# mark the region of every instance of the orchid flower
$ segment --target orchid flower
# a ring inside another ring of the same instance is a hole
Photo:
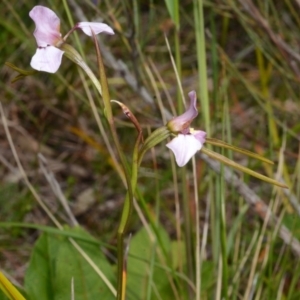
[[[63,39],[60,32],[60,20],[52,10],[43,6],[36,6],[30,11],[29,15],[35,23],[36,27],[34,32],[34,36],[38,47],[35,54],[31,60],[31,67],[39,71],[43,71],[51,73],[55,73],[60,66],[64,51],[60,50],[60,46],[64,43],[66,38],[75,30],[79,28],[88,36],[92,36],[92,31],[96,34],[103,32],[113,35],[114,33],[113,29],[106,24],[94,22],[80,22],[75,25]]]
[[[196,91],[192,91],[188,93],[190,100],[190,105],[186,112],[181,115],[170,120],[167,124],[168,129],[173,133],[178,135],[174,138],[166,146],[174,153],[176,161],[179,167],[185,166],[190,159],[195,153],[201,149],[205,141],[206,136],[206,132],[199,130],[195,130],[189,127],[192,121],[198,114],[196,106]]]

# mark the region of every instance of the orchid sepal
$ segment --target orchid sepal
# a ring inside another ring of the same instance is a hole
[[[189,91],[190,104],[188,108],[184,113],[179,116],[175,117],[166,124],[167,128],[173,133],[182,133],[184,134],[189,132],[189,127],[194,118],[198,115],[198,111],[196,107],[196,93],[195,91],[191,91],[190,93]]]
[[[108,25],[104,23],[96,22],[80,22],[76,24],[74,28],[76,29],[78,28],[82,30],[85,34],[89,36],[93,36],[92,31],[93,31],[95,35],[96,35],[103,32],[107,34],[114,35],[114,32],[112,28]]]
[[[36,26],[35,30],[33,34],[36,40],[38,47],[46,47],[50,45],[55,46],[61,39],[62,41],[60,30],[60,20],[56,14],[50,9],[46,7],[38,5],[36,6],[30,11],[29,15],[34,22]]]

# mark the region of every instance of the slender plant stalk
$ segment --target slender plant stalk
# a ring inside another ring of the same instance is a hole
[[[218,48],[217,39],[218,33],[217,35],[215,20],[215,13],[213,9],[212,9],[209,18],[210,16],[210,26],[212,35],[211,36],[211,41],[210,45],[211,45],[212,65],[212,74],[213,82],[212,99],[215,107],[218,107],[219,105],[218,91],[220,90],[216,87],[218,87],[219,75],[219,65],[217,49]]]
[[[127,185],[127,191],[122,212],[122,214],[117,236],[118,254],[118,277],[117,298],[118,300],[125,299],[125,294],[126,286],[124,278],[124,268],[125,264],[124,259],[124,235],[127,228],[133,205],[133,192],[135,189],[137,177],[138,155],[138,151],[136,148],[134,151],[133,167],[131,171],[132,173],[131,178],[128,168],[127,162],[121,148],[115,126],[112,111],[107,79],[100,49],[95,35],[93,34],[94,41],[96,50],[99,68],[100,77],[100,81],[102,89],[102,93],[104,104],[105,111],[109,126],[115,146],[117,150],[125,176]],[[141,138],[141,131],[136,142],[139,143]]]
[[[186,184],[187,180],[187,172],[184,166],[180,171],[180,176],[182,183],[182,192],[184,220],[185,241],[186,249],[187,271],[189,279],[194,281],[195,277],[195,268],[193,240],[193,231],[191,219],[190,205],[189,201],[188,192],[188,185]],[[177,67],[170,50],[170,46],[166,34],[165,36],[166,43],[169,51],[170,57],[176,77],[178,86],[178,90],[180,93],[182,102],[185,106],[185,100],[182,87],[179,73]],[[190,288],[188,291],[191,297],[194,297],[193,293]]]
[[[215,294],[215,298],[213,299],[219,300],[223,299],[221,298],[222,282],[222,261],[221,254],[219,254],[218,264],[217,275],[217,280]]]
[[[121,299],[124,300],[126,295],[126,287],[127,271],[125,267],[126,263],[124,259],[124,235],[126,231],[133,208],[133,197],[131,197],[129,191],[127,191],[121,218],[120,224],[118,230],[118,238],[117,242],[118,248],[117,247],[118,253],[118,290],[117,299]],[[135,191],[137,182],[138,170],[138,164],[139,146],[141,142],[142,138],[142,131],[139,132],[135,145],[133,153],[133,159],[131,173],[131,187],[133,192]]]
[[[205,130],[210,137],[210,117],[209,100],[207,86],[207,74],[206,59],[206,55],[204,25],[203,4],[203,0],[194,0],[194,10],[195,28],[197,51],[198,70],[199,82],[199,92],[201,104],[201,110],[205,125]]]
[[[180,46],[180,23],[179,4],[179,0],[173,0],[174,2],[174,16],[175,30],[174,34],[175,54],[176,69],[178,73],[178,78],[181,83],[182,75],[181,59]],[[182,114],[184,110],[181,93],[180,87],[178,85],[177,94],[177,102],[178,110],[179,114]]]
[[[11,284],[11,283],[1,271],[0,274],[0,288],[7,298],[11,300],[26,300],[23,296],[17,289],[14,285]]]
[[[222,267],[223,265],[222,272],[223,276],[222,281],[223,285],[222,286],[222,298],[224,299],[228,299],[228,275],[227,252],[227,243],[226,224],[226,220],[225,197],[225,193],[226,195],[224,180],[224,169],[222,164],[220,175],[218,179],[219,183],[219,190],[220,212],[220,237],[221,245]],[[223,111],[224,111],[222,123],[223,123],[223,130],[222,135],[224,140],[225,135],[226,121],[226,110],[225,106]],[[224,152],[224,149],[222,149],[222,152]]]
[[[262,92],[263,96],[267,99],[266,108],[267,108],[268,128],[270,132],[269,139],[269,143],[271,146],[271,150],[273,145],[278,148],[279,144],[279,138],[276,124],[274,119],[274,115],[271,102],[268,85],[270,78],[272,70],[272,64],[269,62],[265,68],[264,58],[260,49],[256,47],[256,55],[258,67],[260,74],[260,79]]]
[[[194,188],[195,210],[195,273],[196,291],[196,295],[195,299],[200,300],[201,298],[201,260],[200,256],[201,252],[200,247],[200,216],[199,205],[198,184],[195,158],[194,156],[192,160],[193,164],[193,180]]]
[[[200,98],[201,106],[201,112],[204,122],[204,127],[208,137],[210,137],[210,106],[208,94],[207,81],[206,53],[206,44],[204,28],[203,0],[193,0],[193,8],[195,24],[195,33],[196,41],[197,57],[199,84],[199,88],[198,90]],[[218,218],[216,210],[216,204],[213,200],[215,191],[214,190],[214,179],[213,175],[211,171],[209,171],[209,177],[208,194],[211,198],[210,213],[211,211],[210,217],[211,228],[212,234],[212,249],[215,266],[219,265],[219,241],[218,222]],[[207,146],[211,149],[210,145]]]
[[[187,270],[189,279],[194,282],[195,280],[195,263],[194,259],[193,234],[193,229],[191,219],[190,203],[189,201],[190,197],[188,195],[188,183],[187,185],[188,180],[187,179],[188,177],[186,168],[185,167],[180,170],[180,176],[182,180],[182,193],[183,205],[184,221],[185,243],[186,248]],[[191,290],[189,290],[190,296],[191,297],[193,296]]]

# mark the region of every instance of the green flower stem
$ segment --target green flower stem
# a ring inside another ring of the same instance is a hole
[[[130,198],[130,196],[129,192],[127,192],[121,218],[120,224],[118,230],[118,234],[123,234],[126,230],[128,225],[129,217],[131,213],[133,205],[133,197]],[[135,144],[133,155],[132,167],[131,172],[131,183],[132,191],[134,192],[136,188],[137,183],[138,169],[138,152],[139,146],[141,139],[141,135],[140,133]]]
[[[124,235],[127,229],[129,222],[130,217],[133,209],[133,198],[128,191],[127,191],[121,218],[120,224],[118,230],[117,236],[118,236],[117,242],[118,256],[118,280],[117,299],[124,300],[126,292],[126,280],[124,274],[126,274],[124,252]],[[134,147],[131,174],[131,187],[134,194],[136,188],[138,175],[138,162],[139,146],[142,139],[142,132],[140,131]]]
[[[182,76],[181,58],[180,47],[180,23],[179,6],[179,2],[180,1],[176,0],[174,2],[174,12],[175,32],[174,36],[175,50],[175,57],[176,67],[178,74],[179,79],[181,82]],[[177,91],[177,100],[178,110],[179,114],[183,113],[184,109],[182,98],[182,94],[180,88],[178,88]]]
[[[207,85],[207,75],[206,56],[205,30],[204,21],[203,4],[203,0],[193,0],[194,11],[195,27],[196,38],[197,54],[198,69],[199,83],[199,93],[201,102],[202,114],[204,120],[205,126],[205,130],[210,137],[210,116],[209,101]]]
[[[100,95],[102,95],[102,90],[101,85],[96,77],[92,71],[85,62],[80,54],[71,46],[65,43],[61,45],[61,49],[65,51],[65,55],[72,61],[82,68],[82,69],[88,76],[96,88]],[[97,121],[100,132],[101,132],[108,150],[113,160],[115,168],[120,176],[123,183],[126,181],[124,173],[120,165],[117,161],[117,159],[114,153],[109,141],[108,142],[107,138],[103,132],[103,127],[94,101],[90,101],[91,108]],[[103,104],[100,100],[99,103],[100,105],[103,109]],[[91,99],[91,97],[88,98]]]
[[[127,162],[121,149],[115,126],[111,107],[109,91],[103,62],[100,50],[95,36],[93,36],[95,44],[97,55],[100,77],[100,83],[94,74],[84,61],[79,53],[71,46],[65,43],[61,45],[61,49],[65,51],[65,55],[71,60],[82,68],[89,77],[93,83],[100,95],[103,99],[106,116],[113,139],[115,145],[124,171],[127,186],[127,190],[120,224],[118,232],[118,280],[117,299],[123,299],[125,296],[125,286],[123,278],[123,264],[124,256],[123,258],[124,246],[123,237],[126,227],[127,226],[132,208],[133,198],[133,192]],[[132,182],[136,181],[136,176],[134,173]]]
[[[137,181],[138,167],[145,152],[152,147],[169,136],[169,132],[167,128],[163,127],[155,131],[145,142],[142,153],[139,148],[142,138],[142,131],[139,131],[138,137],[136,141],[133,153],[133,157],[131,173],[131,178],[129,174],[128,166],[120,146],[113,118],[107,80],[101,54],[95,35],[93,35],[98,59],[100,77],[100,81],[103,93],[103,98],[106,115],[117,151],[124,169],[127,185],[127,191],[122,212],[120,224],[118,229],[117,238],[118,264],[117,268],[118,270],[117,300],[124,300],[126,293],[126,274],[124,252],[124,237],[129,221],[133,206],[133,194],[136,188]]]
[[[126,283],[123,276],[124,266],[124,242],[123,238],[130,216],[132,208],[133,198],[133,190],[132,181],[136,187],[136,172],[132,171],[132,177],[130,178],[127,162],[121,148],[117,133],[114,122],[112,111],[109,91],[108,86],[107,79],[100,49],[96,38],[93,33],[93,37],[97,55],[100,77],[100,81],[103,93],[104,106],[111,133],[123,168],[126,180],[127,186],[127,191],[123,208],[121,220],[118,231],[117,240],[118,250],[118,273],[117,296],[117,300],[125,299],[125,295]],[[134,154],[135,152],[138,150],[134,150]]]

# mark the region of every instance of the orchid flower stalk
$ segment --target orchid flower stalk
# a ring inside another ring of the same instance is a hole
[[[103,98],[106,115],[114,142],[122,165],[126,180],[127,190],[120,226],[118,232],[118,280],[117,299],[124,299],[126,285],[123,279],[123,267],[124,257],[123,253],[124,245],[124,234],[132,208],[133,198],[133,189],[136,183],[137,169],[137,145],[135,148],[134,155],[135,167],[132,168],[132,175],[131,179],[127,167],[127,162],[121,150],[120,144],[117,135],[110,104],[110,98],[105,71],[100,50],[95,35],[102,32],[110,34],[114,34],[113,30],[107,25],[103,23],[81,22],[75,25],[67,34],[64,38],[61,37],[60,28],[60,21],[53,11],[43,6],[35,6],[30,13],[30,17],[34,20],[36,27],[34,34],[38,45],[38,48],[31,61],[31,65],[34,69],[51,73],[55,73],[59,69],[64,51],[72,61],[81,66],[94,83],[100,94]],[[100,77],[100,82],[82,59],[78,52],[69,45],[65,43],[66,38],[76,29],[80,29],[86,34],[93,37],[96,48]],[[137,144],[142,136],[139,133]]]

